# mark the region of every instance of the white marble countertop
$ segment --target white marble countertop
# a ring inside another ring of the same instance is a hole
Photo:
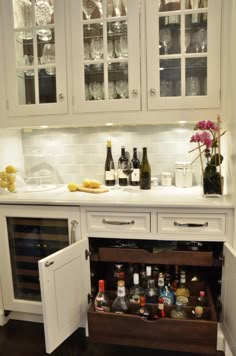
[[[189,188],[178,188],[174,186],[166,187],[158,186],[149,190],[140,190],[139,187],[118,187],[118,186],[109,188],[109,192],[97,194],[75,191],[77,192],[69,192],[66,185],[59,185],[54,187],[54,189],[34,192],[23,192],[19,191],[14,193],[10,193],[5,191],[0,191],[0,204],[27,204],[80,206],[108,206],[127,207],[148,207],[152,208],[159,207],[201,208],[211,208],[215,209],[226,208],[234,208],[234,200],[228,195],[212,198],[203,196],[202,187],[196,186]]]

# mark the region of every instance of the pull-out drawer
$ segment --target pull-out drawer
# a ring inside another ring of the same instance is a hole
[[[88,315],[89,336],[94,342],[125,345],[139,347],[180,351],[208,354],[216,354],[217,332],[217,322],[215,310],[210,289],[206,287],[207,303],[207,307],[204,307],[203,319],[196,319],[192,313],[195,303],[193,297],[190,305],[184,308],[188,315],[188,319],[177,320],[170,318],[170,310],[175,306],[165,306],[165,312],[167,317],[158,319],[154,321],[146,320],[131,314],[115,314],[111,312],[98,313],[94,310],[94,306],[91,305]],[[197,296],[202,285],[194,291],[190,289],[191,294]],[[155,309],[157,305],[150,306]]]
[[[226,219],[225,214],[192,214],[158,213],[158,233],[163,234],[186,235],[195,235],[199,236],[204,235],[208,235],[213,237],[220,236],[225,236],[226,232]]]
[[[112,233],[112,236],[116,234],[127,233],[127,234],[132,233],[143,234],[150,233],[151,229],[151,218],[150,213],[129,213],[131,212],[123,213],[118,213],[120,212],[115,213],[107,211],[97,212],[87,211],[86,215],[87,223],[87,229],[89,233],[104,233],[104,234],[108,233]]]

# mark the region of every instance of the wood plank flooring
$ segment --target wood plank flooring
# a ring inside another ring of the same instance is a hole
[[[0,356],[46,356],[45,347],[43,325],[39,323],[26,322],[20,321],[10,320],[4,327],[0,327]],[[91,343],[84,335],[84,329],[79,329],[51,354],[53,356],[127,356],[209,356],[207,355],[201,355],[190,353],[174,352],[126,347],[119,345],[115,346]],[[217,352],[215,356],[224,356],[224,352]]]

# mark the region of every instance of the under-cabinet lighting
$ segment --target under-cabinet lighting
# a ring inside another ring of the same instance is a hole
[[[184,120],[181,121],[178,121],[179,124],[186,124],[188,122]]]
[[[48,128],[48,125],[41,125],[40,128],[44,129]]]
[[[111,122],[109,122],[104,125],[108,126],[112,126],[115,125]]]

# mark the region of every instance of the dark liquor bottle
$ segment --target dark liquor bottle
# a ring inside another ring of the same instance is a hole
[[[146,305],[146,299],[144,295],[142,295],[141,297],[140,295],[140,300],[138,309],[136,310],[135,314],[141,317],[142,318],[146,319],[150,319],[151,315],[151,310],[150,306]]]
[[[118,161],[118,181],[120,186],[127,186],[128,184],[128,175],[123,171],[128,170],[128,159],[125,155],[125,148],[123,145],[121,148],[121,155]]]
[[[137,148],[133,148],[133,159],[132,157],[130,165],[133,170],[130,177],[130,184],[133,186],[139,186],[140,184],[140,162],[137,156]]]
[[[145,291],[145,295],[147,303],[155,303],[155,305],[158,301],[158,291],[155,286],[155,280],[153,279],[149,279],[148,282],[147,289]]]
[[[95,310],[98,312],[109,312],[110,310],[110,304],[109,299],[105,292],[105,281],[100,279],[98,283],[99,289],[98,293],[95,299]]]
[[[145,146],[143,149],[143,155],[140,168],[140,189],[145,189],[143,190],[151,189],[151,168],[148,160],[147,153],[147,149]]]
[[[125,291],[125,283],[122,279],[118,281],[117,296],[115,300],[112,305],[112,310],[114,313],[125,314],[123,313],[128,313],[130,309],[130,303]]]
[[[109,139],[107,142],[107,154],[105,164],[105,185],[110,186],[114,186],[115,184],[115,169],[113,157],[112,158],[111,142]]]

